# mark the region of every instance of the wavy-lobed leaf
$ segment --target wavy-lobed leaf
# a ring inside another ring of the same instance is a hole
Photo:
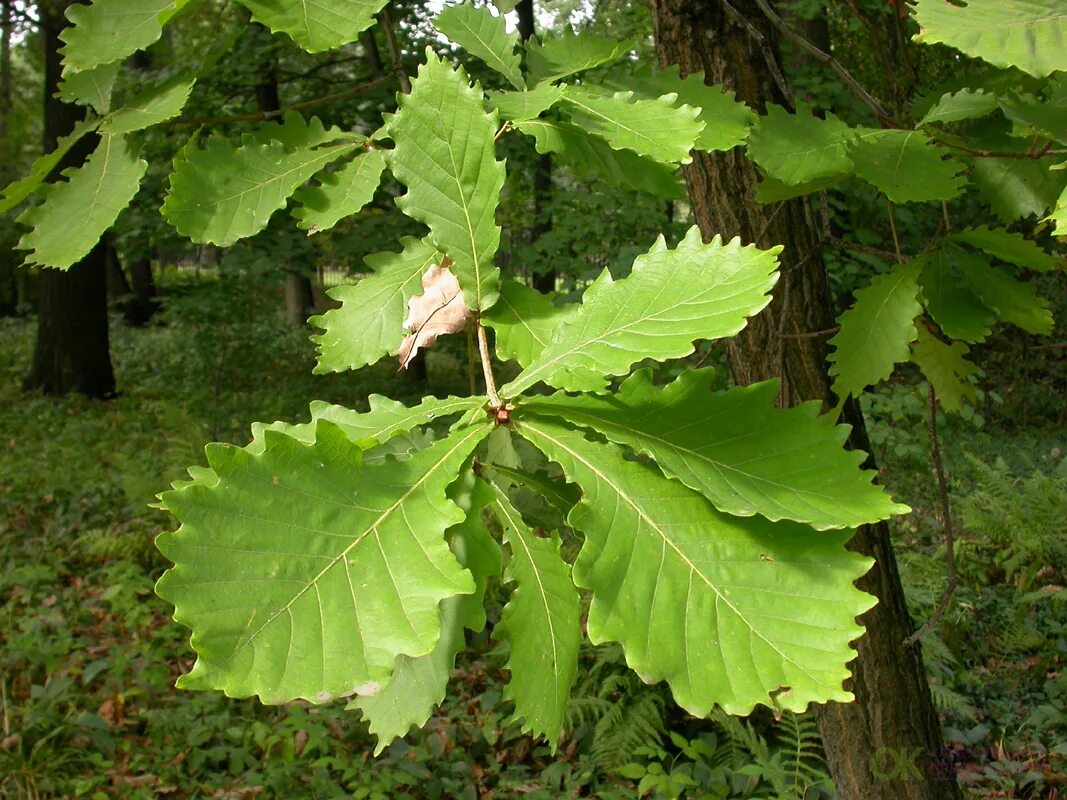
[[[501,283],[500,298],[495,306],[482,316],[482,323],[495,330],[495,351],[499,357],[515,361],[524,367],[529,365],[550,341],[556,328],[573,313],[575,307],[571,304],[560,306],[553,304],[551,296],[542,294],[529,286],[515,281],[505,281]]]
[[[0,196],[0,213],[5,213],[20,204],[43,183],[58,165],[61,160],[82,137],[96,129],[100,124],[100,120],[96,118],[83,120],[75,125],[71,133],[59,139],[54,150],[42,156],[34,162],[27,176],[6,186]]]
[[[705,125],[699,120],[700,110],[686,105],[675,105],[676,98],[669,96],[652,99],[635,99],[633,92],[619,92],[611,95],[577,86],[566,87],[562,102],[572,121],[583,130],[601,137],[615,149],[628,149],[663,163],[690,163],[690,152]]]
[[[370,696],[388,680],[398,655],[421,656],[433,651],[440,634],[439,602],[475,590],[473,580],[452,555],[444,539],[444,529],[465,519],[462,512],[445,494],[462,464],[489,430],[488,425],[461,429],[405,460],[387,460],[370,470],[363,467],[363,452],[340,428],[327,421],[317,422],[314,443],[306,444],[277,431],[264,431],[262,452],[219,445],[208,446],[208,459],[215,480],[205,475],[161,496],[161,502],[182,524],[177,532],[161,534],[156,545],[175,565],[160,578],[156,592],[175,605],[175,620],[190,628],[197,662],[178,682],[184,688],[219,689],[238,697],[257,695],[268,704],[302,698],[319,703],[357,693]]]
[[[823,530],[872,523],[910,509],[894,503],[884,491],[871,483],[875,473],[859,469],[866,455],[843,449],[849,426],[828,426],[820,419],[818,402],[787,409],[776,408],[778,382],[768,381],[714,395],[710,390],[714,369],[688,371],[666,387],[653,385],[650,370],[637,371],[609,396],[555,394],[523,400],[516,414],[555,415],[573,424],[590,427],[612,441],[651,456],[665,473],[707,497],[720,511],[739,516],[758,514],[771,520],[791,519]]]
[[[918,125],[922,127],[933,124],[943,124],[982,117],[996,110],[998,103],[997,96],[980,89],[974,90],[966,88],[954,93],[945,93],[921,118]]]
[[[185,105],[195,83],[196,78],[179,75],[171,78],[135,97],[104,120],[101,127],[102,132],[115,134],[132,132],[146,128],[177,116]]]
[[[441,637],[431,653],[417,658],[402,655],[397,658],[390,681],[374,696],[357,696],[346,706],[346,710],[358,708],[369,723],[370,732],[378,737],[374,755],[379,755],[393,740],[426,723],[433,711],[444,699],[456,656],[466,645],[464,628],[477,632],[485,626],[484,596],[488,577],[499,575],[501,567],[501,550],[481,519],[483,509],[493,498],[492,490],[482,481],[474,479],[472,489],[456,492],[456,487],[467,482],[462,479],[451,487],[449,495],[465,512],[467,519],[445,532],[452,551],[461,565],[472,573],[476,586],[474,594],[453,596],[441,602]]]
[[[945,0],[915,0],[915,15],[920,28],[916,40],[927,43],[942,43],[1001,67],[1016,67],[1036,77],[1042,77],[1058,70],[1067,70],[1067,12],[1061,0],[969,0],[964,7]]]
[[[66,102],[89,106],[98,114],[103,115],[108,113],[110,109],[112,92],[115,80],[122,66],[121,62],[112,62],[79,72],[64,75],[63,79],[59,84],[56,96]]]
[[[337,286],[328,292],[330,297],[341,302],[341,306],[309,319],[311,324],[324,330],[311,338],[317,345],[317,363],[314,371],[318,374],[359,368],[374,363],[384,356],[397,353],[405,335],[402,324],[407,312],[407,302],[411,297],[420,293],[422,276],[431,265],[439,263],[442,256],[430,242],[412,237],[402,237],[403,251],[372,254],[364,260],[373,272],[356,283]]]
[[[962,273],[964,282],[986,307],[996,312],[1000,319],[1032,334],[1047,335],[1052,332],[1054,325],[1053,317],[1047,300],[1039,296],[1031,285],[1015,278],[1002,269],[992,266],[983,259],[971,259]]]
[[[910,263],[899,267],[889,273],[876,276],[868,286],[856,292],[854,305],[837,319],[841,330],[828,342],[836,349],[827,357],[831,364],[829,372],[834,379],[833,391],[842,402],[849,394],[858,398],[866,386],[876,384],[889,377],[896,363],[908,360],[910,343],[917,336],[913,320],[923,311],[918,299],[919,264]]]
[[[533,84],[551,82],[619,59],[635,47],[633,41],[584,33],[579,35],[568,27],[558,36],[546,36],[539,42],[532,40],[525,44],[528,70]]]
[[[852,172],[853,165],[848,153],[848,145],[855,137],[855,131],[831,113],[824,119],[815,117],[809,105],[798,101],[796,111],[792,115],[779,106],[770,104],[748,137],[748,153],[764,172],[778,181],[791,186],[846,175]]]
[[[353,149],[355,145],[345,144],[313,149],[290,150],[281,141],[273,140],[268,144],[257,143],[250,136],[240,147],[226,137],[212,136],[201,149],[190,143],[176,159],[167,195],[162,208],[163,215],[178,232],[196,242],[226,246],[261,231],[275,212],[284,207],[294,191],[320,169]]]
[[[673,94],[676,107],[682,104],[699,109],[698,121],[703,122],[704,126],[696,140],[694,150],[705,151],[727,150],[744,143],[758,117],[748,106],[736,100],[734,92],[724,90],[722,85],[706,85],[703,71],[692,73],[681,79],[679,65],[656,71],[646,65],[628,73],[617,72],[606,79],[605,84],[615,89],[632,91],[639,96],[651,99]]]
[[[931,145],[930,141],[922,132],[914,130],[866,130],[858,131],[856,138],[850,141],[847,152],[853,163],[855,174],[876,187],[895,203],[923,201],[948,200],[959,195],[967,181],[958,174],[965,168],[962,163],[952,158],[942,158],[943,151]]]
[[[810,702],[849,701],[853,696],[841,687],[855,652],[848,644],[863,632],[854,619],[872,606],[875,600],[851,585],[873,562],[845,549],[851,532],[815,533],[798,523],[773,523],[758,517],[740,518],[719,513],[704,497],[647,465],[628,460],[618,446],[589,442],[579,433],[543,420],[527,420],[518,425],[518,432],[560,465],[568,479],[582,486],[583,498],[570,514],[569,523],[586,536],[573,571],[574,583],[593,592],[586,630],[592,643],[621,642],[629,665],[647,682],[667,680],[678,704],[697,717],[707,715],[714,704],[733,714],[748,714],[757,704],[802,712]]]
[[[570,123],[543,119],[515,122],[514,126],[519,130],[534,137],[538,153],[555,153],[565,163],[583,174],[599,177],[610,184],[646,192],[668,199],[680,199],[685,197],[685,191],[676,167],[641,156],[630,150],[615,150],[603,140]]]
[[[144,49],[159,39],[164,25],[192,0],[95,0],[90,4],[73,4],[67,7],[66,17],[73,23],[59,35],[66,45],[61,50],[65,72],[78,72],[125,59],[136,51]]]
[[[503,119],[517,122],[535,119],[558,102],[563,97],[564,87],[551,84],[543,84],[533,89],[518,91],[492,91],[487,93],[487,100],[491,108],[495,109]]]
[[[465,2],[444,8],[433,21],[434,27],[453,42],[459,45],[469,54],[478,58],[504,77],[520,91],[525,87],[521,71],[521,60],[515,49],[519,41],[517,32],[507,33],[503,15],[495,15],[485,6],[477,7]]]
[[[374,24],[375,16],[386,4],[388,0],[330,0],[326,3],[319,0],[239,0],[251,13],[253,19],[276,33],[285,33],[297,44],[308,52],[319,52],[336,48],[356,40],[359,34]]]
[[[1050,255],[1034,242],[1019,233],[1011,232],[1003,228],[990,228],[986,226],[980,226],[952,234],[951,241],[968,245],[1000,260],[1039,272],[1048,272],[1059,268],[1065,263],[1063,258]]]
[[[497,300],[499,271],[494,261],[501,233],[494,216],[505,177],[504,163],[495,159],[496,115],[483,110],[483,95],[479,84],[472,87],[463,69],[455,70],[429,50],[408,95],[399,95],[400,108],[387,125],[396,146],[388,158],[393,175],[409,189],[396,203],[408,216],[429,226],[432,242],[450,258],[469,308],[485,311]]]
[[[922,269],[919,280],[926,309],[947,337],[975,343],[984,341],[990,333],[996,317],[965,284],[959,267],[967,268],[968,264],[977,261],[977,257],[956,248],[942,248],[920,256],[912,262]]]
[[[603,391],[607,377],[626,374],[634,363],[646,358],[661,360],[682,357],[692,352],[694,340],[733,336],[770,301],[769,293],[777,279],[777,247],[764,251],[752,246],[742,246],[737,238],[724,245],[717,235],[709,244],[702,244],[699,230],[694,226],[672,251],[661,236],[650,250],[636,259],[629,277],[616,282],[606,270],[585,292],[582,305],[557,329],[553,339],[532,364],[500,391],[510,398],[540,382],[563,389]]]
[[[978,158],[974,160],[971,177],[995,215],[1006,224],[1031,215],[1043,216],[1055,204],[1067,181],[1067,172],[1052,170],[1055,163],[1051,158],[1033,159],[1019,156],[1015,158]],[[1026,152],[1029,148],[1028,141],[1025,147],[1019,147],[1019,152]]]
[[[491,507],[503,529],[504,542],[510,546],[511,555],[504,579],[515,586],[494,631],[494,638],[507,642],[511,651],[507,665],[511,674],[504,696],[515,701],[515,718],[524,720],[522,730],[546,738],[554,752],[558,742],[570,693],[577,671],[578,648],[581,640],[579,595],[571,579],[570,568],[560,555],[560,537],[554,533],[547,538],[536,535],[525,523],[502,490],[494,486]]]
[[[923,374],[933,387],[937,397],[945,411],[954,412],[961,410],[964,399],[973,401],[976,395],[976,388],[968,379],[978,371],[978,367],[966,358],[969,348],[961,342],[945,343],[927,330],[926,325],[916,324],[917,336],[911,347],[911,360],[920,367]]]
[[[325,172],[317,176],[319,185],[306,187],[298,191],[294,198],[299,205],[293,211],[293,215],[298,221],[298,227],[307,231],[311,235],[331,228],[344,218],[358,212],[373,199],[386,166],[384,153],[380,150],[372,150],[358,156],[335,172]]]
[[[21,238],[17,249],[29,250],[25,264],[67,269],[88,253],[134,197],[148,165],[121,135],[104,135],[84,165],[63,171],[67,181],[50,185],[40,190],[43,202],[24,211],[18,221],[33,228]]]

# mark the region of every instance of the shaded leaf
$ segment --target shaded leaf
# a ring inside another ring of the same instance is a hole
[[[319,374],[359,368],[374,363],[383,356],[397,353],[404,338],[403,322],[408,300],[420,290],[422,277],[430,266],[440,262],[442,256],[431,243],[411,237],[402,237],[403,251],[372,254],[364,260],[374,273],[362,278],[356,284],[343,284],[328,291],[330,297],[341,302],[341,306],[309,319],[309,323],[323,329],[322,333],[311,337],[317,346],[317,363],[314,371]]]
[[[117,75],[122,66],[121,62],[112,62],[79,72],[64,75],[63,79],[59,84],[56,96],[68,103],[75,103],[92,107],[100,115],[107,114],[110,110],[112,90]]]
[[[511,673],[504,697],[515,701],[515,718],[523,720],[522,731],[546,738],[555,753],[567,704],[577,671],[578,648],[582,637],[579,621],[580,606],[578,593],[570,578],[570,568],[560,556],[560,537],[555,533],[544,539],[529,529],[501,489],[493,486],[492,508],[502,526],[504,541],[512,551],[504,579],[515,585],[492,635],[509,644],[510,652],[507,667]]]
[[[389,678],[397,655],[421,656],[433,651],[440,634],[439,602],[451,596],[473,592],[475,583],[447,548],[444,530],[465,517],[444,492],[479,441],[490,431],[488,425],[460,430],[404,461],[387,461],[365,470],[362,451],[336,425],[319,420],[312,445],[274,431],[264,431],[262,453],[219,445],[208,446],[208,459],[216,482],[195,481],[161,495],[162,505],[183,523],[177,532],[161,534],[157,546],[175,565],[160,578],[156,592],[175,605],[175,620],[192,629],[191,643],[198,656],[193,669],[178,681],[183,688],[219,689],[236,698],[256,694],[267,704],[301,698],[320,703],[357,693],[371,694]]]
[[[160,38],[163,26],[191,0],[95,0],[90,4],[70,4],[65,12],[72,25],[60,32],[60,39],[66,44],[61,50],[65,74],[87,70],[101,65],[123,60],[137,51],[145,49]]]
[[[633,92],[623,92],[607,95],[581,87],[567,87],[562,101],[573,122],[585,131],[600,136],[615,149],[629,149],[660,162],[675,163],[690,163],[690,153],[704,125],[698,120],[699,110],[685,105],[675,105],[675,98],[669,96],[655,99],[634,99]]]
[[[942,150],[930,144],[929,139],[918,130],[859,130],[857,137],[849,143],[848,154],[853,162],[856,175],[872,184],[895,203],[952,199],[961,192],[966,181],[958,175],[964,168],[963,164],[952,158],[943,158]]]
[[[552,82],[579,72],[617,60],[634,48],[634,41],[585,33],[579,35],[568,27],[558,36],[546,36],[540,42],[532,40],[525,44],[527,55],[527,66],[532,83]]]
[[[335,172],[322,172],[317,177],[320,184],[299,189],[294,198],[299,205],[293,211],[293,215],[298,221],[298,227],[307,231],[311,235],[331,228],[344,218],[355,214],[371,201],[378,187],[386,165],[385,156],[381,150],[372,150],[358,156]]]
[[[297,44],[308,52],[319,52],[336,48],[356,40],[360,33],[374,24],[375,16],[386,4],[387,0],[331,0],[325,3],[312,0],[239,0],[251,13],[253,20],[262,24],[275,33],[285,33]]]
[[[911,263],[921,267],[920,283],[927,311],[948,337],[974,343],[984,341],[991,331],[995,316],[964,283],[958,262],[968,263],[977,259],[973,256],[955,248],[934,250],[917,258]]]
[[[795,115],[774,104],[768,105],[766,115],[761,116],[748,138],[748,153],[764,173],[790,186],[846,175],[852,172],[852,162],[847,152],[848,144],[855,138],[855,132],[831,113],[824,120],[814,116],[809,105],[798,101]]]
[[[500,358],[517,361],[521,366],[528,366],[545,347],[558,326],[573,313],[575,307],[570,304],[563,306],[553,305],[551,295],[545,295],[526,285],[515,281],[504,281],[501,285],[500,300],[481,319],[484,325],[495,330],[495,351]]]
[[[987,93],[981,89],[974,90],[966,88],[954,93],[950,92],[944,94],[924,115],[917,125],[921,127],[933,124],[943,124],[982,117],[997,109],[998,103],[997,95]]]
[[[1062,258],[1058,258],[1047,253],[1033,241],[1018,233],[1010,232],[1003,228],[990,228],[986,226],[980,226],[953,234],[950,238],[952,241],[969,245],[999,259],[1034,271],[1045,272],[1057,269],[1064,263]]]
[[[871,566],[871,560],[846,550],[850,531],[815,534],[797,523],[773,523],[758,517],[739,518],[719,513],[706,499],[679,482],[662,477],[652,466],[628,460],[617,446],[590,442],[577,432],[542,420],[523,420],[517,431],[561,466],[568,479],[583,486],[583,499],[570,514],[569,523],[586,537],[573,570],[574,583],[593,592],[586,630],[592,643],[621,642],[628,663],[647,683],[666,679],[679,705],[696,716],[706,716],[716,703],[731,714],[749,714],[757,704],[802,712],[810,702],[853,699],[841,686],[855,652],[848,644],[862,633],[854,619],[875,602],[851,584]]]
[[[768,294],[777,279],[777,248],[765,251],[749,246],[742,247],[738,238],[724,245],[718,236],[705,246],[695,225],[672,251],[661,236],[649,251],[637,258],[628,277],[616,283],[606,269],[584,294],[582,304],[557,330],[549,345],[517,378],[500,391],[510,398],[540,381],[560,388],[600,391],[606,387],[606,376],[626,374],[634,363],[645,358],[660,360],[682,357],[692,352],[694,340],[733,336],[771,300]]]
[[[889,377],[896,363],[908,360],[910,343],[916,336],[914,320],[922,311],[917,295],[920,266],[914,262],[896,267],[891,273],[876,276],[868,286],[856,292],[854,305],[837,319],[842,329],[828,342],[835,350],[827,357],[831,364],[829,374],[834,378],[833,391],[842,402],[849,394],[858,398],[866,386],[876,384]]]
[[[195,83],[196,78],[178,75],[171,78],[143,92],[105,119],[102,124],[102,131],[106,133],[128,133],[146,128],[177,116],[181,113]]]
[[[535,138],[537,152],[557,154],[563,162],[583,174],[597,176],[612,185],[644,191],[667,199],[681,199],[685,197],[685,190],[675,166],[660,163],[627,150],[614,150],[602,139],[587,133],[579,127],[570,123],[539,119],[514,123],[517,129]]]
[[[35,161],[27,176],[6,186],[0,198],[0,213],[7,212],[22,202],[47,179],[62,159],[81,138],[98,127],[100,123],[99,119],[85,119],[76,124],[71,133],[59,139],[56,148]]]
[[[401,366],[406,368],[421,349],[431,347],[439,336],[459,332],[465,328],[470,318],[470,313],[464,302],[463,294],[458,282],[445,262],[440,265],[431,265],[421,279],[423,293],[412,297],[408,301],[408,313],[403,326],[412,332],[402,341],[398,355]]]
[[[465,2],[445,7],[434,20],[434,27],[453,42],[459,45],[468,53],[481,60],[508,80],[512,85],[521,90],[525,85],[521,73],[520,58],[515,49],[519,42],[517,33],[508,33],[502,15],[494,15],[486,6],[477,7]]]
[[[1050,159],[1004,158],[977,158],[974,162],[971,177],[990,207],[1000,220],[1007,223],[1032,215],[1043,216],[1055,203],[1067,180],[1067,175],[1050,170],[1054,162]]]
[[[961,410],[964,400],[973,401],[976,395],[976,387],[967,379],[978,372],[978,367],[965,358],[970,349],[961,342],[945,343],[928,331],[924,324],[916,324],[917,336],[911,347],[911,360],[919,366],[926,378],[934,388],[937,397],[945,411],[954,412]]]
[[[875,473],[859,469],[866,454],[843,449],[849,426],[828,426],[819,418],[820,404],[812,403],[789,409],[777,409],[778,382],[767,381],[713,395],[710,389],[714,369],[688,371],[666,387],[653,386],[649,370],[641,370],[628,378],[614,394],[603,396],[557,394],[523,400],[517,413],[552,414],[578,425],[588,426],[615,442],[651,456],[665,473],[706,496],[720,511],[739,516],[758,514],[771,520],[790,519],[810,524],[819,529],[853,527],[909,511],[906,506],[895,504],[882,489],[870,483]]]
[[[497,110],[503,119],[514,121],[522,121],[535,119],[558,102],[563,95],[564,87],[552,84],[543,84],[533,89],[518,91],[493,91],[486,94],[491,107]]]
[[[962,277],[973,293],[989,308],[997,312],[999,318],[1033,334],[1048,335],[1053,331],[1053,319],[1047,300],[1039,296],[1031,286],[1015,278],[1005,271],[990,265],[982,259],[969,259],[962,271]]]
[[[429,226],[432,242],[451,258],[467,303],[472,309],[486,310],[497,300],[499,271],[494,261],[501,233],[494,216],[505,175],[504,162],[495,160],[495,115],[484,112],[481,86],[471,86],[465,72],[453,68],[429,50],[408,95],[399,95],[400,108],[387,125],[396,146],[388,158],[393,174],[409,191],[396,201],[406,215]]]
[[[103,135],[94,151],[83,166],[64,170],[66,181],[48,185],[39,191],[43,199],[42,204],[29,207],[19,218],[20,222],[33,228],[19,240],[18,249],[29,250],[25,264],[66,269],[82,259],[93,247],[135,195],[148,165],[122,136]]]

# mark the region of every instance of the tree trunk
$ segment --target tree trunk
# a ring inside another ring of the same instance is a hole
[[[109,349],[106,277],[106,244],[102,241],[84,258],[68,270],[42,269],[39,282],[38,329],[32,368],[24,382],[24,388],[41,390],[47,394],[61,395],[74,391],[93,397],[108,397],[114,395],[115,385]],[[68,4],[62,0],[37,3],[45,54],[44,119],[44,144],[46,152],[55,148],[58,138],[70,132],[85,112],[80,106],[64,103],[55,98],[61,70],[59,33],[68,25],[64,12]],[[83,164],[95,143],[95,137],[89,136],[74,146],[53,172],[53,180],[62,169]]]
[[[0,0],[0,186],[5,186],[15,177],[13,173],[15,148],[11,140],[9,123],[13,110],[13,84],[11,46],[13,33],[12,0]],[[14,249],[16,239],[12,230],[0,234],[0,317],[10,316],[16,313],[18,305],[18,288],[16,280],[16,272],[19,259]],[[12,224],[13,215],[7,214],[3,224]]]
[[[105,265],[107,292],[109,298],[113,300],[128,299],[131,294],[131,288],[112,238],[110,234],[106,234],[101,238],[105,244]]]
[[[552,192],[552,159],[549,153],[535,155],[533,174],[533,216],[534,220],[530,233],[530,242],[535,243],[552,228],[550,205]],[[535,20],[533,0],[520,0],[516,6],[517,20],[517,29],[523,42],[527,41],[535,35]],[[554,267],[545,265],[538,265],[540,268],[533,272],[532,284],[534,288],[541,292],[547,293],[556,290],[557,273]]]
[[[295,327],[306,325],[309,316],[314,312],[314,296],[310,277],[304,274],[291,273],[286,275],[284,287],[285,315],[288,322]],[[275,54],[272,50],[270,54],[261,65],[261,78],[255,89],[258,111],[263,112],[273,112],[281,110],[281,105],[278,85]],[[261,39],[269,40],[270,34],[260,23],[250,23]]]
[[[143,326],[149,321],[158,309],[159,304],[156,298],[157,291],[152,270],[150,257],[142,257],[134,260],[130,265],[130,271],[132,299],[125,310],[124,317],[129,324],[136,326]]]
[[[947,761],[936,712],[933,707],[919,648],[906,648],[902,642],[914,629],[905,601],[886,523],[860,528],[849,546],[876,559],[875,566],[857,585],[879,598],[876,607],[862,617],[867,633],[860,639],[850,687],[857,699],[851,704],[827,704],[816,711],[832,776],[841,800],[957,800],[961,795]],[[759,176],[741,149],[723,153],[697,153],[684,171],[693,210],[706,240],[717,234],[766,247],[783,243],[781,276],[772,304],[727,345],[731,374],[738,385],[776,377],[781,378],[780,404],[787,407],[812,398],[832,404],[824,338],[788,338],[828,329],[835,323],[816,225],[803,199],[762,207],[753,198]],[[772,79],[768,59],[778,60],[775,33],[752,0],[732,0],[731,5],[763,35],[763,48],[726,12],[720,0],[651,0],[657,50],[662,65],[680,63],[682,75],[703,70],[708,84],[723,83],[751,106],[762,111],[768,102],[782,102]],[[852,425],[851,446],[869,450],[863,419],[855,402],[845,408],[844,420]]]

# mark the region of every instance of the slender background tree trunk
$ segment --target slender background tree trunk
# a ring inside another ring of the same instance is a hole
[[[861,618],[868,632],[859,641],[851,689],[857,698],[853,704],[829,704],[816,711],[832,776],[841,800],[957,800],[960,796],[953,771],[947,769],[942,738],[918,648],[906,648],[902,642],[915,628],[906,608],[887,524],[859,528],[850,547],[876,559],[876,565],[857,585],[879,598],[877,606]],[[800,199],[767,206],[756,203],[753,195],[759,179],[755,168],[739,148],[726,153],[698,154],[684,170],[694,214],[706,239],[716,234],[765,247],[783,243],[781,278],[775,290],[773,303],[728,344],[728,358],[734,382],[742,385],[775,377],[781,378],[780,404],[787,407],[812,398],[832,403],[824,338],[789,338],[831,328],[834,316],[817,230],[806,203]],[[730,14],[720,0],[651,0],[658,55],[663,66],[680,63],[682,75],[703,70],[708,84],[722,83],[759,111],[769,102],[783,102],[772,79],[771,65],[778,57],[775,35],[753,0],[732,0],[730,6],[763,36],[763,47]],[[843,419],[854,427],[849,444],[869,451],[863,419],[856,404],[847,405]]]
[[[107,305],[106,244],[103,239],[88,255],[68,270],[42,269],[39,281],[38,330],[32,367],[23,387],[57,395],[76,392],[99,398],[114,395],[115,383],[110,356]],[[37,4],[45,56],[44,115],[44,145],[46,152],[54,149],[59,138],[69,133],[84,115],[84,108],[62,102],[54,97],[60,77],[61,67],[59,34],[68,23],[64,13],[68,3],[63,0],[51,0]],[[53,173],[52,180],[65,168],[81,165],[95,146],[96,136],[87,136],[70,150]]]

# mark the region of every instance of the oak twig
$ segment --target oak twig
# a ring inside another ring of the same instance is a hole
[[[495,410],[501,410],[504,406],[498,394],[492,370],[486,332],[479,319],[476,325],[479,352],[487,394],[491,407]]]
[[[953,526],[949,495],[937,430],[937,398],[933,385],[929,384],[929,406],[928,429],[931,456],[938,487],[942,525],[945,539],[947,583],[939,605],[921,627],[904,640],[905,646],[914,646],[926,632],[944,616],[959,582],[955,567]]]

